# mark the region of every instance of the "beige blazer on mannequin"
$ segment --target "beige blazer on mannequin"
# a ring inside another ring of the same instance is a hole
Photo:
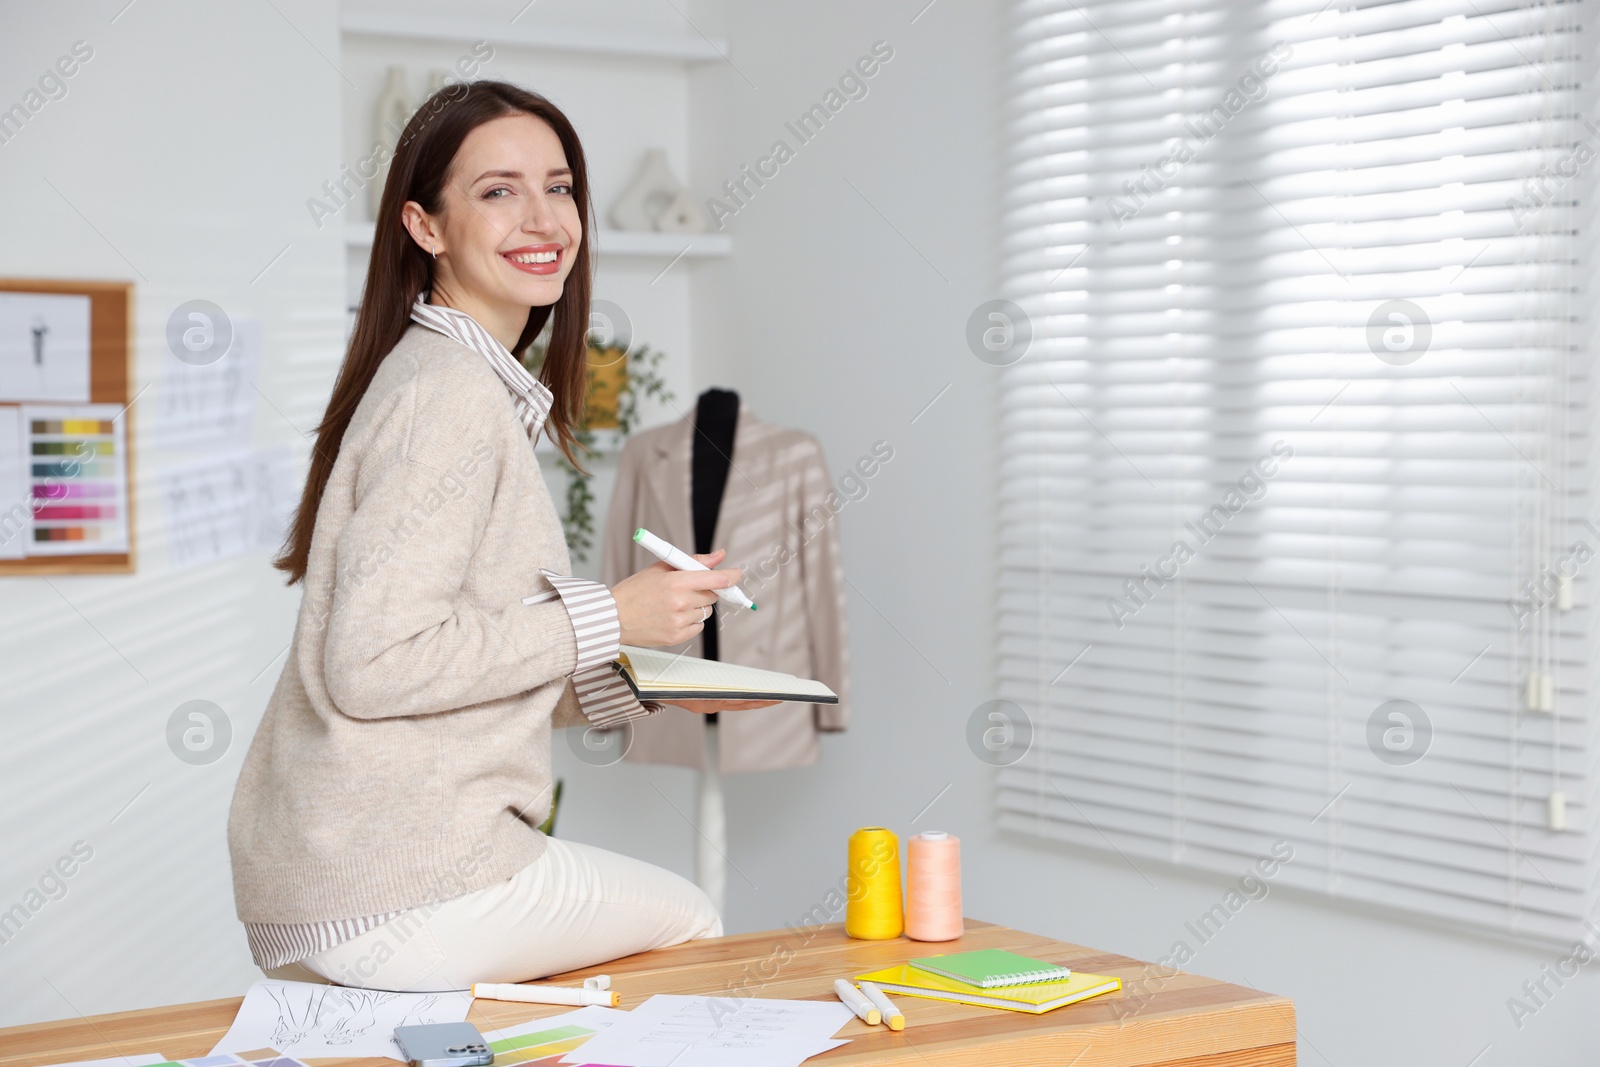
[[[745,568],[742,586],[759,611],[718,602],[719,660],[820,679],[842,698],[837,706],[785,702],[765,708],[718,715],[720,773],[768,770],[816,763],[820,753],[817,733],[845,730],[849,716],[844,584],[838,537],[837,498],[820,444],[810,434],[760,421],[741,402],[727,480],[712,547],[727,549],[726,565]],[[693,417],[637,434],[624,446],[603,540],[602,579],[608,586],[657,561],[631,539],[641,526],[687,551],[692,551],[691,466]],[[705,767],[705,716],[668,705],[660,714],[632,723],[633,737],[627,760]],[[691,655],[702,654],[698,636],[686,646]]]

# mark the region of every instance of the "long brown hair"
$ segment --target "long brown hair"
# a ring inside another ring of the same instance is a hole
[[[288,573],[291,586],[305,576],[317,510],[348,425],[378,367],[409,327],[411,307],[419,294],[432,286],[433,258],[416,244],[401,220],[401,207],[414,200],[430,214],[439,214],[451,165],[466,136],[476,127],[499,117],[524,113],[545,121],[559,137],[572,173],[573,196],[585,229],[559,300],[550,306],[534,306],[512,353],[520,359],[553,315],[551,333],[539,377],[555,396],[544,430],[576,466],[573,449],[587,385],[586,356],[591,291],[590,248],[593,227],[584,153],[572,122],[547,98],[505,82],[483,81],[444,86],[418,108],[399,137],[377,214],[374,241],[356,323],[317,436],[304,491],[283,548],[273,565]]]

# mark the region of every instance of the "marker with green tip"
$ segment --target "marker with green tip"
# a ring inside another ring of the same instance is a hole
[[[642,528],[637,528],[633,538],[635,542],[673,568],[688,571],[703,571],[711,569],[677,547]],[[713,590],[719,597],[727,602],[756,611],[757,605],[746,596],[738,586],[731,586],[726,588]]]

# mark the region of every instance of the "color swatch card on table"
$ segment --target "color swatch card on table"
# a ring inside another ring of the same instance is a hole
[[[483,1037],[494,1054],[493,1067],[509,1067],[514,1064],[523,1067],[556,1067],[565,1055],[573,1052],[593,1036],[627,1015],[625,1011],[601,1006],[587,1006],[577,1010],[483,1033]]]
[[[33,516],[26,556],[48,556],[125,553],[129,550],[128,481],[125,420],[121,404],[97,404],[76,406],[30,405],[21,406],[22,435]]]
[[[1076,972],[1067,980],[986,989],[921,970],[908,964],[902,964],[855,976],[856,980],[874,982],[887,992],[1036,1014],[1121,989],[1121,983],[1117,977]]]
[[[982,949],[916,958],[909,961],[912,966],[941,976],[987,989],[1028,983],[1065,980],[1071,976],[1070,968],[1000,949]]]

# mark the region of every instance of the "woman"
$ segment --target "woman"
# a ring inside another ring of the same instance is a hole
[[[639,703],[610,667],[619,643],[670,646],[698,634],[719,589],[739,581],[739,569],[681,573],[658,564],[609,588],[571,577],[561,526],[532,449],[542,429],[570,456],[583,399],[590,282],[589,197],[583,152],[569,120],[546,99],[502,82],[442,88],[408,122],[390,167],[359,317],[319,432],[303,497],[278,566],[305,589],[288,658],[242,767],[228,822],[237,909],[257,963],[271,976],[397,990],[463,989],[473,982],[531,979],[723,931],[709,897],[681,877],[637,860],[538,833],[551,805],[551,727],[613,725],[660,711]],[[548,352],[537,381],[514,359],[549,323]],[[763,706],[755,701],[683,703],[700,713]],[[714,568],[722,551],[699,558]]]

